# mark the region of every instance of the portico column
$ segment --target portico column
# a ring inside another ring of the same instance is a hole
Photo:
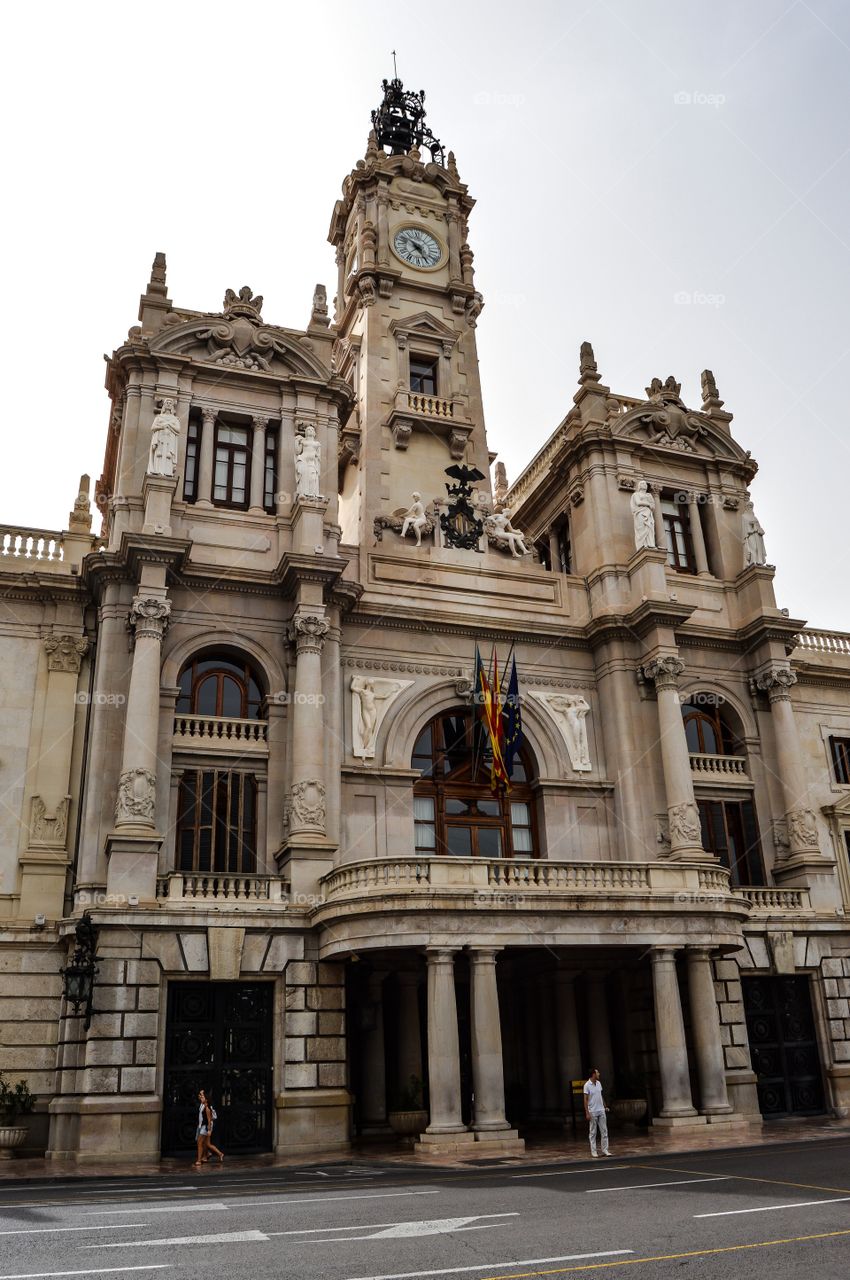
[[[727,1093],[723,1047],[721,1042],[720,1025],[709,948],[703,947],[688,947],[686,951],[693,1040],[700,1083],[701,1113],[710,1115],[732,1112]]]
[[[324,776],[324,735],[322,697],[322,650],[330,624],[321,612],[297,613],[292,621],[290,635],[296,646],[296,667],[294,688],[292,694],[293,731],[292,736],[292,780],[289,804],[289,836],[307,833],[321,836],[325,835],[326,792]]]
[[[428,1048],[430,1119],[426,1134],[452,1134],[466,1131],[461,1116],[459,1041],[454,971],[454,957],[459,948],[453,947],[427,947],[428,1013]]]
[[[496,958],[499,948],[475,947],[469,949],[471,999],[472,1061],[474,1100],[474,1119],[473,1126],[475,1130],[505,1130],[509,1128],[505,1113],[504,1077],[500,1018],[497,983]]]
[[[407,1089],[412,1077],[422,1083],[422,1071],[421,1034],[419,1004],[419,974],[402,971],[397,974],[398,999],[397,1018],[397,1070],[398,1084],[401,1089]]]
[[[589,1026],[589,1048],[591,1060],[587,1065],[588,1070],[598,1067],[604,1085],[610,1091],[612,1087],[613,1055],[611,1041],[607,995],[604,972],[591,971],[586,975],[587,991],[587,1006]]]
[[[379,971],[370,975],[368,985],[368,1001],[370,1017],[369,1029],[365,1031],[361,1069],[361,1089],[363,1122],[367,1131],[380,1131],[388,1128],[387,1119],[386,1079],[383,1004],[383,982],[387,973]]]
[[[710,571],[708,561],[700,514],[700,505],[697,493],[692,492],[688,494],[689,520],[692,543],[694,551],[697,573],[701,575],[710,575]]]
[[[543,1109],[547,1117],[560,1114],[560,1090],[557,1075],[557,1055],[553,1014],[553,997],[547,974],[541,974],[536,982],[534,1005],[537,1016],[542,1074],[543,1100]]]
[[[263,415],[253,416],[253,428],[251,464],[250,499],[249,514],[264,514],[264,487],[266,430],[269,419]]]
[[[695,800],[688,748],[678,692],[678,679],[685,667],[679,657],[668,655],[654,658],[643,665],[643,677],[654,682],[657,694],[660,745],[670,834],[671,858],[680,861],[710,862],[716,860],[702,849],[699,814]]]
[[[582,1067],[575,994],[575,975],[565,968],[558,968],[554,978],[555,1017],[558,1055],[559,1093],[559,1109],[572,1114],[571,1105],[572,1080],[582,1077]]]
[[[205,407],[201,409],[202,421],[201,443],[198,470],[198,476],[195,505],[199,507],[211,507],[213,471],[214,443],[214,436],[217,417],[217,410]]]
[[[661,1119],[672,1119],[697,1115],[692,1103],[684,1025],[676,969],[676,947],[658,947],[651,951],[657,1053],[661,1080],[662,1100]]]
[[[129,620],[135,639],[135,643],[126,708],[121,771],[115,810],[115,830],[129,827],[155,829],[155,789],[160,700],[160,673],[161,643],[171,612],[171,602],[162,596],[150,594],[140,594],[133,599]]]
[[[788,851],[783,861],[800,858],[807,860],[821,859],[815,814],[807,804],[808,790],[801,762],[803,757],[790,691],[798,678],[788,665],[774,664],[751,681],[754,689],[768,694],[774,731],[777,770],[782,790],[788,839]]]

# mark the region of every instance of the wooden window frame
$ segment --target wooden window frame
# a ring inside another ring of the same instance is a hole
[[[677,572],[693,574],[697,572],[693,538],[690,522],[690,512],[687,504],[675,502],[673,498],[662,494],[662,523],[664,528],[667,558],[667,564]],[[685,550],[685,561],[682,561],[676,533],[680,531]],[[673,511],[665,510],[666,507],[673,507]]]
[[[277,427],[267,426],[265,433],[263,469],[263,502],[264,510],[270,514],[275,514],[278,485],[278,447],[279,433]]]
[[[730,882],[733,887],[744,886],[761,886],[765,884],[764,860],[761,845],[761,840],[754,800],[752,796],[733,798],[727,796],[711,797],[698,797],[697,802],[700,818],[703,848],[708,853],[714,854],[730,872]],[[736,837],[743,850],[733,865],[730,852],[731,843]],[[749,805],[753,840],[748,840],[743,809]],[[722,819],[723,839],[718,839],[717,817]]]
[[[216,695],[216,717],[239,719],[264,719],[265,699],[260,682],[252,666],[246,661],[240,662],[223,654],[211,653],[200,653],[188,661],[181,670],[179,679],[181,690],[176,703],[176,715],[206,715],[197,710],[198,697],[202,685],[211,678],[218,677],[219,683]],[[229,716],[221,710],[223,690],[222,679],[225,675],[241,686],[242,702],[240,716]],[[186,675],[189,674],[189,688],[186,692],[182,686]],[[198,667],[209,663],[218,664],[199,671]],[[252,698],[251,689],[252,682],[257,691],[257,696]],[[187,698],[190,707],[180,706]]]
[[[834,780],[840,785],[850,785],[850,737],[830,735],[829,740],[830,753],[834,776]]]
[[[246,511],[250,503],[250,494],[252,462],[250,428],[241,424],[218,420],[216,421],[213,451],[213,481],[212,485],[213,505],[219,507]],[[244,452],[245,477],[244,500],[233,499],[233,473],[236,456]],[[227,477],[225,487],[226,497],[216,497],[218,465],[220,461],[226,461],[227,469]],[[245,445],[229,441],[221,441],[220,436],[224,430],[245,432]],[[220,459],[220,451],[224,454],[224,458]]]
[[[256,775],[249,772],[211,766],[191,768],[184,771],[179,783],[176,834],[176,869],[186,874],[211,875],[254,875],[257,869],[258,788]],[[204,832],[208,833],[208,852],[203,852]],[[250,805],[250,815],[245,814]]]
[[[184,470],[183,498],[185,502],[194,504],[197,500],[198,472],[199,468],[202,425],[196,418],[190,415],[187,428],[187,440]]]
[[[429,355],[425,353],[412,353],[409,358],[409,386],[412,393],[435,397],[439,395],[439,357]],[[420,366],[422,370],[430,370],[430,379],[433,383],[432,390],[420,385],[414,385],[414,379],[421,379],[421,373],[415,372],[416,366]]]

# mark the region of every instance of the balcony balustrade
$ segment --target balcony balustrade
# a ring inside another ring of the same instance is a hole
[[[174,723],[173,747],[180,750],[206,753],[266,755],[268,751],[268,723],[263,720],[177,714]]]
[[[749,785],[750,781],[747,771],[747,761],[745,756],[695,753],[690,755],[690,766],[695,782],[704,782],[741,783]]]
[[[14,568],[49,570],[62,565],[64,535],[60,532],[25,527],[6,525],[0,525],[0,567],[5,569]]]
[[[198,907],[207,909],[221,907],[228,909],[286,907],[288,884],[284,878],[272,876],[187,873],[174,872],[157,880],[157,897],[161,905],[179,909]]]

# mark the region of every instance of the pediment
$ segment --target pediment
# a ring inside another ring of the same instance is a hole
[[[750,454],[741,448],[734,439],[705,413],[690,410],[678,399],[651,399],[635,406],[609,420],[615,437],[629,439],[667,454],[671,452],[734,461],[755,470],[756,465]]]
[[[211,314],[167,326],[150,343],[150,352],[180,355],[224,368],[305,376],[327,380],[332,373],[307,346],[308,340],[287,331],[268,326],[250,316],[237,314],[227,316]]]
[[[425,311],[406,317],[402,320],[394,320],[390,325],[390,331],[398,337],[406,337],[415,336],[421,338],[429,338],[435,341],[456,343],[460,334],[453,328],[429,313]]]
[[[843,795],[832,805],[822,807],[825,815],[835,817],[841,819],[850,819],[850,790]]]

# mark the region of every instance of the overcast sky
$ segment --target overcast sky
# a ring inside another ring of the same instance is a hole
[[[100,475],[108,409],[101,356],[121,343],[133,323],[155,250],[167,252],[169,293],[177,305],[217,311],[226,288],[249,284],[264,295],[267,321],[305,326],[316,280],[335,287],[334,257],[325,237],[342,178],[364,152],[370,117],[395,47],[406,86],[426,89],[429,125],[456,157],[477,204],[469,233],[486,308],[477,329],[489,440],[514,477],[561,420],[575,390],[580,341],[592,340],[602,378],[620,393],[640,394],[653,376],[676,375],[688,403],[699,405],[699,371],[712,368],[739,440],[761,464],[753,489],[781,604],[814,626],[850,630],[848,476],[850,385],[850,183],[850,6],[840,0],[595,0],[398,3],[205,3],[86,4],[13,6],[4,16],[5,228],[3,332],[6,461],[0,472],[0,521],[56,529],[65,526],[80,472]]]

